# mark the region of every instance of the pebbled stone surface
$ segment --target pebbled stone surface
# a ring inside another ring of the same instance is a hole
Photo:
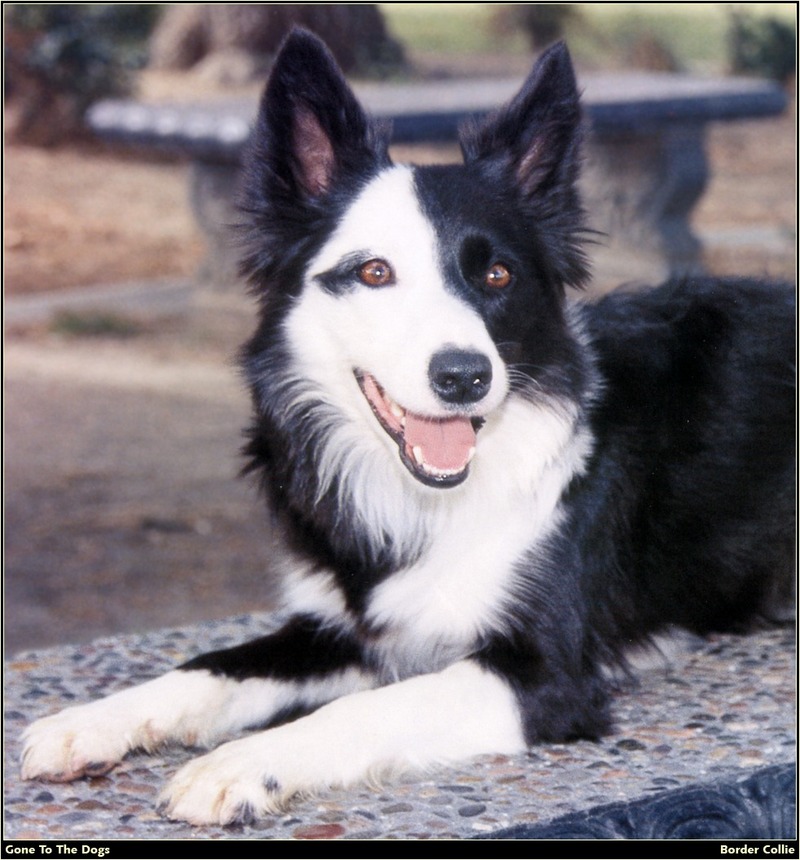
[[[682,825],[660,835],[676,838],[720,820],[719,805],[731,810],[724,838],[772,829],[771,838],[791,838],[795,815],[786,811],[795,781],[785,768],[796,761],[794,631],[772,630],[748,637],[714,636],[666,667],[645,673],[619,690],[614,705],[616,729],[602,741],[539,746],[520,756],[485,756],[461,767],[372,789],[364,787],[296,801],[288,811],[245,826],[196,828],[163,820],[155,811],[155,799],[162,784],[192,753],[180,749],[131,756],[107,776],[60,785],[20,781],[18,775],[19,737],[28,722],[75,702],[92,699],[157,675],[203,650],[229,646],[263,633],[271,621],[268,615],[247,615],[179,630],[97,640],[89,644],[21,653],[5,665],[4,838],[9,839],[319,839],[419,839],[619,837],[657,837],[659,823],[680,819],[682,809],[694,811]],[[789,792],[774,810],[757,801],[775,795],[775,786]],[[696,813],[701,799],[708,812]]]

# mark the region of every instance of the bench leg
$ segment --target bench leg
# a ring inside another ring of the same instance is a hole
[[[235,208],[235,199],[238,177],[238,165],[216,163],[197,160],[191,163],[189,197],[192,212],[206,240],[207,253],[197,276],[204,282],[222,288],[238,282],[238,252],[234,225],[240,220]]]
[[[630,278],[623,271],[613,273],[623,281],[644,278],[651,282],[667,276],[697,273],[703,270],[701,244],[691,228],[692,211],[704,192],[710,175],[705,150],[703,124],[676,124],[656,129],[627,130],[616,134],[590,135],[583,181],[583,189],[591,228],[602,231],[598,259],[605,262],[615,258],[618,270],[630,266]]]

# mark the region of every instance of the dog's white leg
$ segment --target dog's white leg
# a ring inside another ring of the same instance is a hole
[[[378,778],[388,772],[423,770],[490,752],[513,753],[523,750],[525,745],[518,704],[510,687],[498,676],[471,661],[461,661],[436,674],[419,676],[382,688],[346,696],[293,723],[226,744],[181,768],[162,794],[161,807],[168,817],[198,824],[229,823],[257,817],[282,806],[292,795]]]
[[[319,679],[294,682],[257,678],[238,680],[201,670],[176,670],[154,680],[94,702],[76,706],[37,721],[28,728],[23,739],[22,778],[68,781],[84,776],[94,776],[107,772],[129,752],[136,749],[153,750],[163,744],[172,742],[192,746],[208,746],[229,734],[250,726],[262,724],[284,709],[298,707],[312,708],[337,696],[372,686],[372,681],[358,669],[352,668]]]
[[[311,616],[296,616],[273,633],[236,647],[199,656],[178,669],[152,681],[92,703],[77,706],[35,722],[25,733],[22,766],[22,777],[64,781],[108,771],[130,751],[139,748],[151,750],[169,741],[189,745],[210,745],[230,733],[257,725],[262,725],[286,710],[310,710],[336,697],[375,686],[375,676],[362,665],[360,646],[343,630]]]

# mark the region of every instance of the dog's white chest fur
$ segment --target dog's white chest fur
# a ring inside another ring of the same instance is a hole
[[[428,525],[428,546],[416,563],[388,578],[373,591],[365,615],[368,622],[383,633],[377,650],[385,656],[384,663],[401,677],[423,671],[434,671],[472,652],[477,637],[503,625],[505,615],[514,607],[517,565],[527,553],[543,554],[541,544],[559,520],[558,507],[563,488],[581,467],[590,449],[582,432],[575,433],[571,416],[558,415],[512,398],[483,429],[473,472],[464,486],[450,493],[440,491]],[[538,425],[539,446],[521,445],[512,450],[527,451],[527,457],[509,456],[509,438],[530,433],[532,423]]]
[[[417,487],[399,464],[382,457],[382,482],[372,483],[372,490],[395,495],[380,506],[388,515],[372,525],[371,533],[382,534],[397,546],[424,547],[414,563],[387,578],[370,593],[363,620],[376,634],[371,639],[378,660],[392,679],[442,668],[474,651],[477,638],[495,628],[501,628],[518,595],[517,566],[532,554],[546,564],[543,542],[559,522],[559,499],[572,477],[581,471],[591,448],[588,434],[576,428],[577,416],[566,408],[559,412],[540,407],[512,395],[479,432],[478,450],[468,481],[451,491]],[[332,574],[298,568],[287,572],[286,609],[340,620],[347,614],[346,602]],[[354,492],[355,504],[363,494]],[[365,519],[377,516],[374,510]]]
[[[377,656],[389,676],[400,677],[438,669],[474,650],[477,637],[502,624],[514,597],[516,565],[558,524],[557,506],[563,489],[584,462],[590,445],[580,430],[576,405],[550,398],[544,406],[510,389],[507,371],[479,313],[445,288],[438,256],[436,236],[415,195],[412,171],[394,167],[372,180],[348,211],[339,229],[308,268],[306,289],[289,316],[285,332],[302,367],[304,383],[299,397],[323,403],[334,396],[340,420],[333,423],[321,445],[319,472],[322,492],[336,479],[340,505],[353,519],[351,526],[379,552],[386,543],[415,562],[385,579],[369,594],[363,621],[377,636]],[[353,367],[369,370],[402,404],[432,415],[438,410],[429,385],[429,363],[436,350],[453,346],[480,351],[492,360],[494,384],[483,406],[487,420],[477,436],[475,457],[464,485],[438,490],[416,483],[401,464],[396,446],[381,429],[353,378]],[[356,289],[332,296],[316,279],[354,251],[389,262],[397,274],[397,285],[383,290]],[[331,577],[317,573],[309,580],[294,576],[290,607],[335,618],[346,603]]]

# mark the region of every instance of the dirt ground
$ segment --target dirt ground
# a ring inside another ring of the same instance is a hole
[[[192,273],[202,253],[202,243],[187,204],[187,167],[181,163],[149,162],[125,157],[99,146],[69,146],[57,149],[45,149],[11,144],[5,150],[5,208],[4,231],[5,290],[9,295],[168,275]]]
[[[238,479],[240,433],[247,420],[248,401],[233,369],[233,354],[252,326],[249,304],[241,294],[206,291],[179,314],[131,320],[131,327],[92,335],[45,324],[7,326],[5,341],[5,642],[9,650],[91,639],[98,635],[175,625],[268,607],[272,598],[268,529],[251,487]],[[188,210],[186,166],[176,162],[142,160],[94,145],[50,150],[9,144],[5,151],[4,269],[6,297],[158,277],[192,277],[203,257],[203,242]],[[794,110],[782,119],[715,125],[708,140],[713,180],[695,215],[698,232],[717,237],[708,248],[709,267],[715,272],[795,276],[796,171]],[[428,160],[438,152],[419,153]]]

